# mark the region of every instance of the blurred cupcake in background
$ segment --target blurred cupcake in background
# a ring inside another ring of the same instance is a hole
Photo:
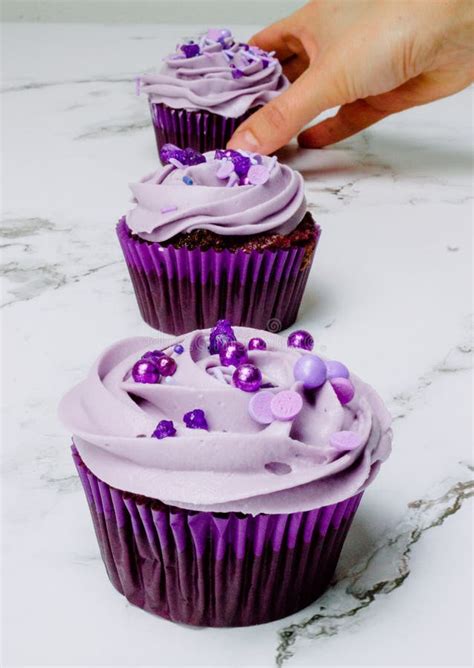
[[[166,143],[172,143],[182,148],[191,147],[203,152],[225,146],[239,124],[260,107],[271,100],[288,87],[288,81],[283,74],[281,65],[272,53],[268,53],[254,46],[234,41],[231,32],[226,29],[210,29],[204,36],[178,45],[175,52],[166,57],[160,71],[145,74],[138,79],[138,89],[148,95],[158,150]]]
[[[167,165],[140,182],[131,185],[136,206],[119,222],[117,230],[143,319],[151,326],[167,333],[178,334],[210,326],[224,317],[236,324],[276,331],[289,327],[296,319],[321,231],[307,210],[302,175],[271,157],[230,150],[219,150],[202,154],[194,150],[165,145],[161,152],[162,161]]]

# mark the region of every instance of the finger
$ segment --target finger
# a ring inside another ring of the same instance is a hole
[[[305,71],[288,89],[258,111],[250,116],[236,131],[227,146],[233,149],[240,149],[267,154],[272,152],[285,144],[305,125],[324,109],[334,105],[326,103],[325,98],[318,84],[320,78],[312,66]],[[331,85],[327,81],[324,87]]]
[[[376,109],[364,100],[359,100],[342,106],[335,116],[326,119],[301,133],[298,137],[298,142],[301,147],[308,148],[319,148],[333,144],[349,137],[363,130],[390,115],[391,111]]]
[[[294,81],[308,68],[309,64],[309,59],[305,56],[301,55],[291,57],[282,63],[283,72],[290,82]]]
[[[291,35],[285,21],[280,21],[255,34],[249,41],[250,45],[256,46],[268,52],[275,51],[275,55],[281,62],[294,55],[295,42],[291,39]]]

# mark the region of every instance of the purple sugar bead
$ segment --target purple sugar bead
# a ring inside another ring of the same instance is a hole
[[[220,363],[224,366],[238,366],[248,361],[247,347],[239,341],[231,341],[221,348],[219,353],[220,359]]]
[[[221,348],[232,341],[236,341],[236,337],[228,320],[223,319],[218,321],[215,327],[210,331],[209,342],[209,351],[211,355],[220,353]]]
[[[200,48],[198,44],[192,43],[188,43],[190,44],[185,44],[180,46],[181,51],[183,52],[186,58],[191,58],[200,55]]]
[[[156,427],[153,433],[152,432],[152,437],[159,439],[163,439],[167,437],[171,437],[176,435],[176,430],[172,421],[168,420],[161,420]]]
[[[176,354],[180,355],[184,353],[184,347],[180,344],[176,344],[173,349]]]
[[[160,378],[160,372],[155,360],[147,359],[142,358],[135,363],[132,369],[132,377],[134,381],[138,383],[155,384],[159,382]]]
[[[255,392],[260,389],[262,382],[262,373],[257,367],[251,364],[243,364],[235,369],[232,377],[234,385],[239,389],[246,392]]]
[[[287,342],[288,346],[308,351],[310,352],[314,346],[314,342],[313,338],[310,333],[304,330],[296,330],[289,335]]]
[[[249,340],[248,345],[248,350],[264,350],[268,347],[266,343],[262,338],[258,337],[254,337]]]
[[[294,376],[297,381],[303,382],[304,387],[308,389],[313,389],[321,386],[326,380],[326,366],[324,360],[315,355],[309,354],[303,354],[297,361],[294,366]]]
[[[337,397],[342,405],[349,403],[353,399],[355,392],[354,386],[351,381],[346,378],[343,377],[339,378],[332,378],[330,382],[332,386]]]
[[[206,419],[204,411],[201,409],[195,409],[188,412],[183,416],[183,421],[187,428],[194,429],[200,429],[209,430],[208,424]]]
[[[166,377],[172,376],[176,372],[177,366],[176,361],[172,358],[166,355],[164,355],[157,360],[156,359],[156,364],[159,372]]]
[[[349,378],[349,371],[345,365],[340,362],[333,360],[329,361],[326,361],[327,379],[330,380],[333,378]]]

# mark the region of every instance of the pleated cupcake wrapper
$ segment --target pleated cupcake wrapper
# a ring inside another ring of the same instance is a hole
[[[254,108],[237,118],[229,118],[205,111],[191,111],[183,109],[174,109],[164,104],[150,102],[150,109],[155,133],[158,152],[164,144],[170,143],[182,148],[190,147],[202,152],[225,148],[228,141],[238,126],[258,109]]]
[[[73,445],[73,457],[86,494],[102,556],[111,582],[130,602],[150,612],[174,621],[201,626],[243,626],[263,623],[289,615],[308,605],[324,592],[330,582],[346,536],[363,493],[339,503],[310,511],[288,514],[250,516],[239,513],[217,513],[189,511],[171,507],[154,500],[125,493],[111,487],[97,478],[85,465]]]
[[[151,326],[166,333],[177,334],[214,326],[218,319],[228,318],[233,325],[247,326],[277,332],[292,325],[296,318],[308,278],[313,256],[307,262],[304,246],[278,250],[250,251],[208,250],[165,247],[157,243],[148,243],[132,237],[123,218],[116,229],[125,257],[142,317]]]

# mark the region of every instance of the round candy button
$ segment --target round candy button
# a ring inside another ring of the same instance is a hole
[[[349,378],[349,371],[345,365],[338,361],[332,360],[326,362],[327,376],[328,380],[335,378]]]
[[[294,419],[302,409],[303,401],[299,393],[291,390],[284,390],[273,396],[271,403],[271,410],[275,418],[282,421],[288,421]]]
[[[355,392],[354,386],[350,380],[346,378],[332,378],[330,381],[336,395],[342,405],[344,405],[350,402],[354,396]]]
[[[248,408],[250,416],[259,423],[267,425],[274,421],[274,417],[271,408],[271,403],[274,396],[272,392],[268,391],[261,391],[253,395],[250,400]]]
[[[360,437],[357,433],[349,431],[340,431],[333,433],[330,437],[329,442],[331,446],[340,452],[345,452],[353,450],[357,448],[361,445],[362,441]]]

